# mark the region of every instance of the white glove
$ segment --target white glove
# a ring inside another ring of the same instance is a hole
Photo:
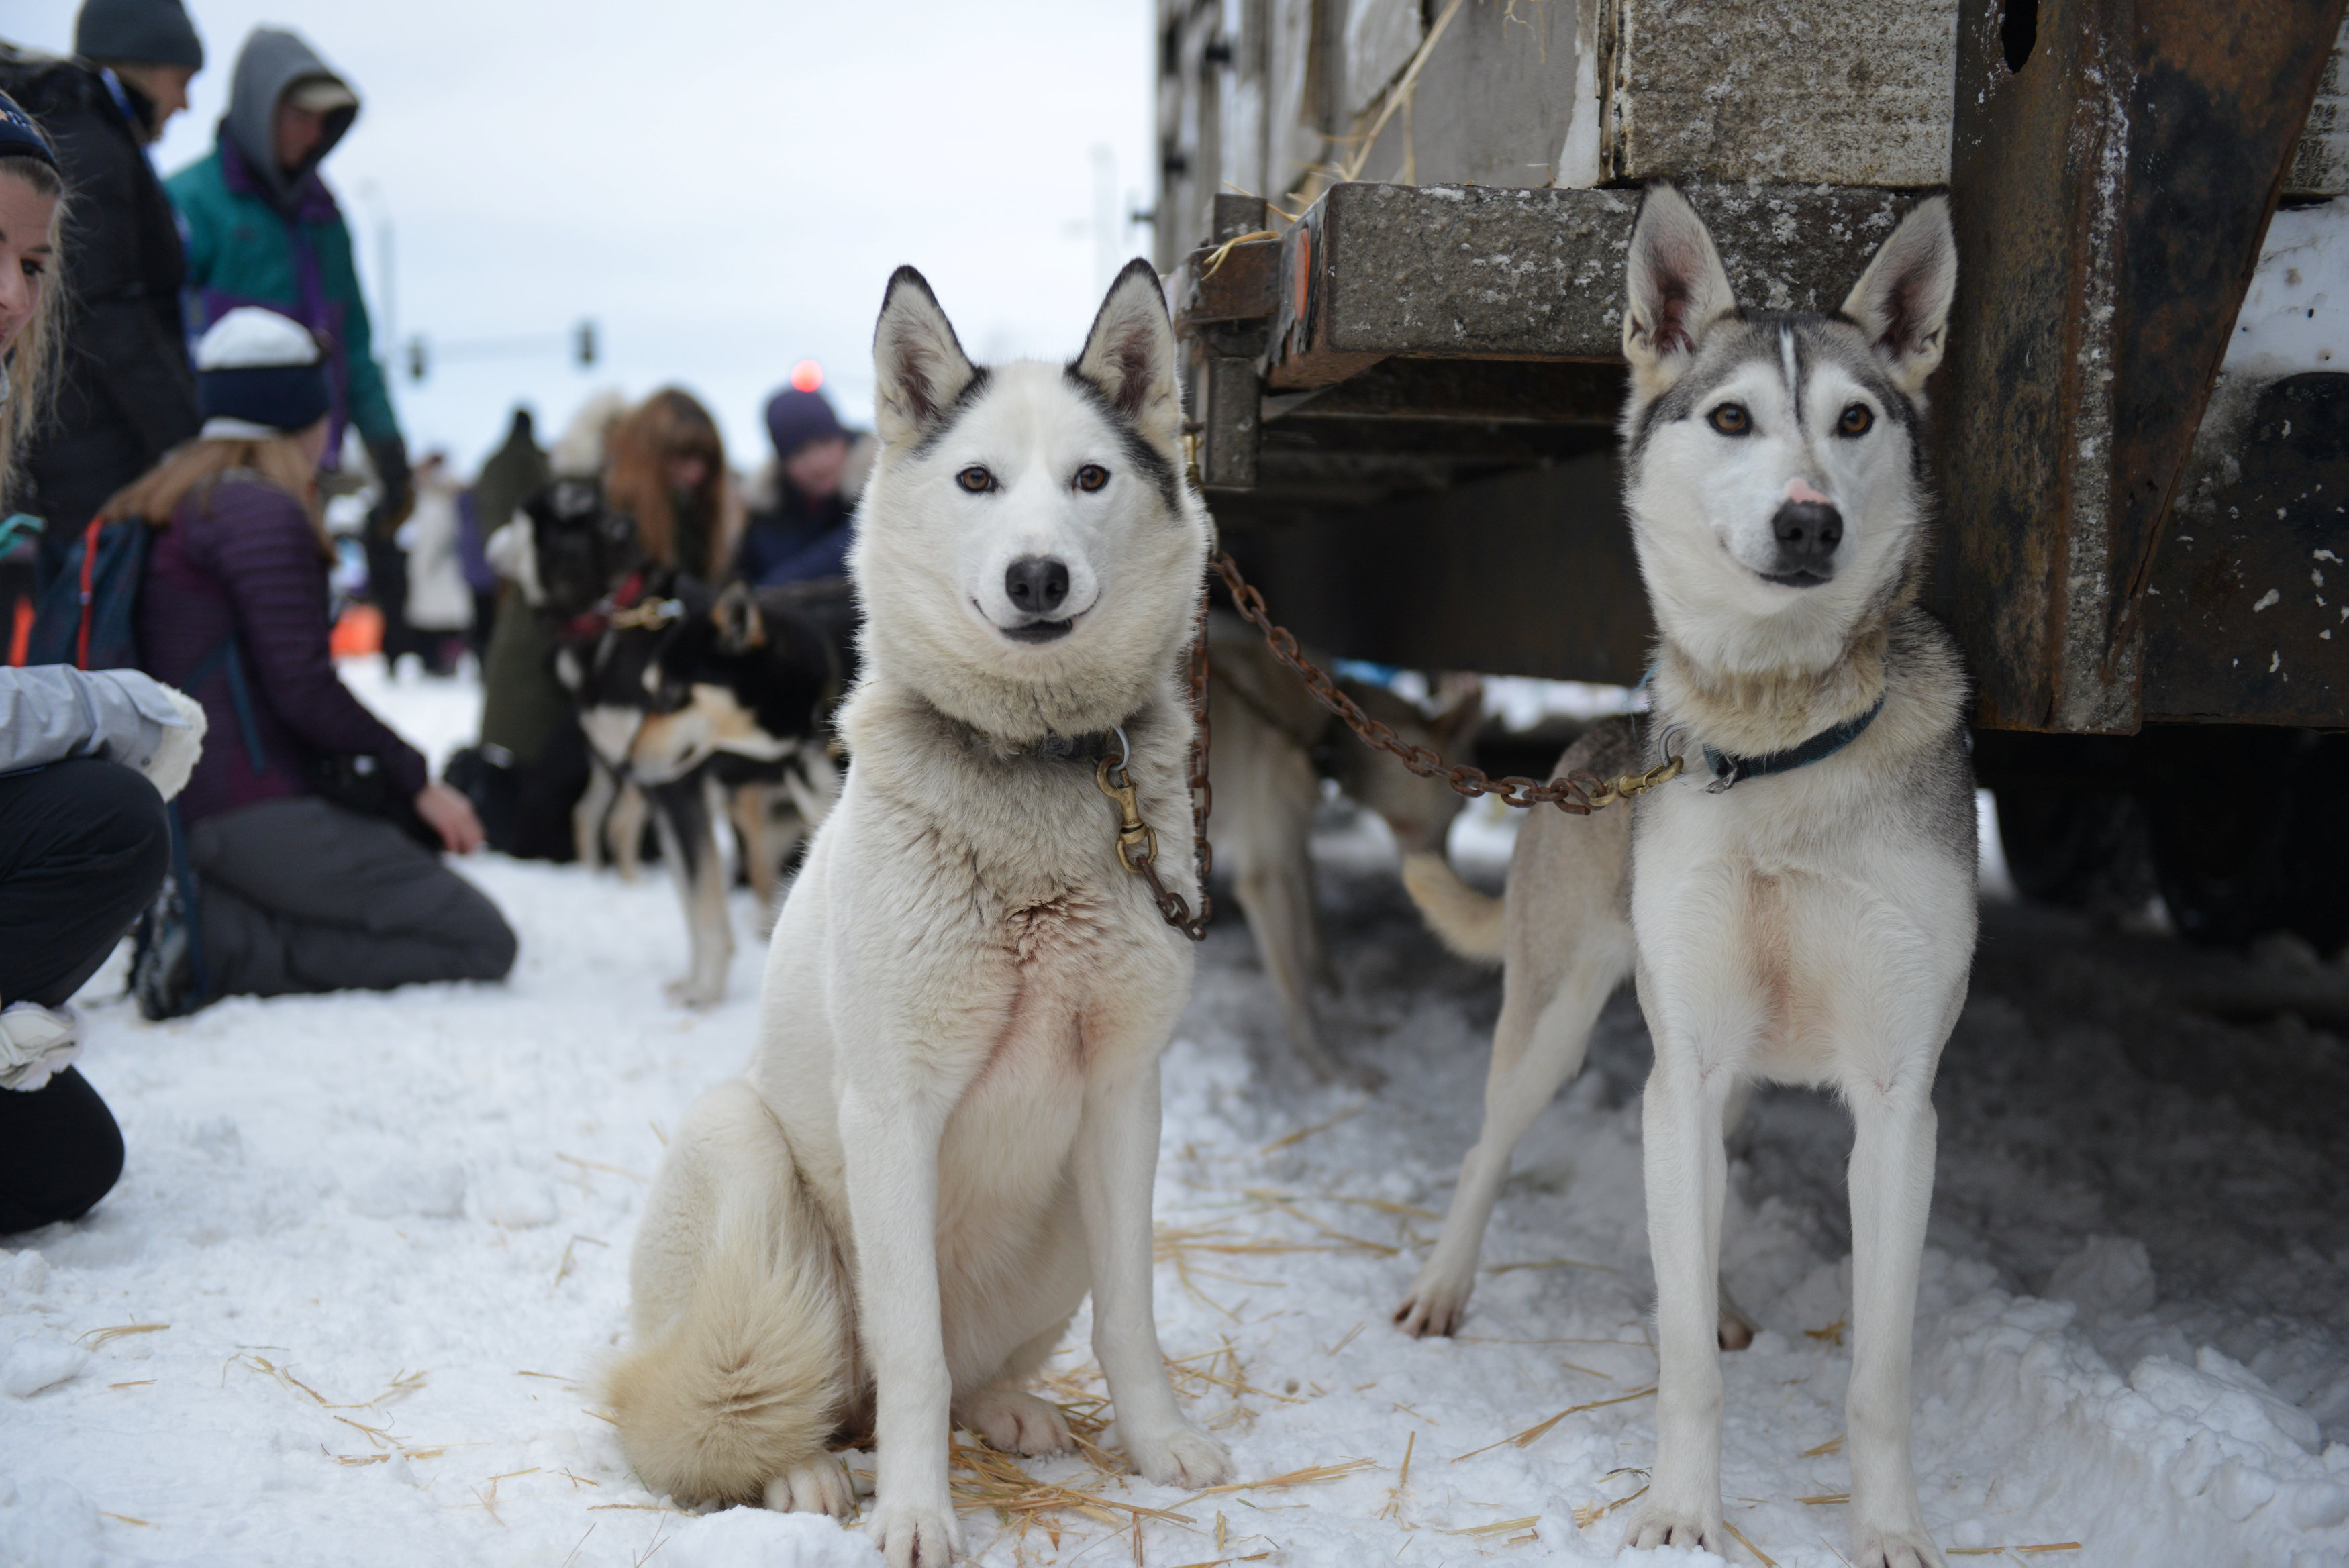
[[[183,727],[166,727],[155,751],[142,771],[167,801],[176,797],[184,788],[200,756],[209,723],[202,707],[182,691],[156,683],[185,721]]]
[[[0,1088],[28,1093],[45,1088],[54,1074],[70,1065],[79,1052],[79,1019],[69,1006],[54,1011],[30,1002],[16,1002],[0,1009]]]

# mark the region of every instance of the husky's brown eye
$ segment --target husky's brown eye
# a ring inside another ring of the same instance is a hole
[[[971,465],[959,471],[957,476],[957,481],[962,489],[970,493],[983,493],[996,488],[995,478],[988,469],[979,465]]]
[[[1080,468],[1076,476],[1076,482],[1079,489],[1086,492],[1096,492],[1104,487],[1110,477],[1109,471],[1103,467],[1094,464],[1086,464]]]
[[[1743,436],[1750,431],[1750,414],[1744,405],[1734,402],[1724,402],[1713,409],[1708,416],[1708,421],[1716,431],[1728,436]]]
[[[1843,409],[1837,427],[1838,434],[1847,438],[1864,435],[1872,428],[1875,418],[1873,412],[1866,405],[1855,403]]]

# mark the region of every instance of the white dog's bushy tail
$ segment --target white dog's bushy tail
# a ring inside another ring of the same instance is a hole
[[[1467,885],[1441,853],[1417,852],[1404,856],[1402,875],[1404,885],[1426,923],[1453,953],[1474,963],[1495,964],[1504,959],[1505,899],[1486,896]]]
[[[839,1418],[845,1369],[846,1304],[837,1283],[821,1266],[787,1279],[771,1241],[750,1224],[730,1225],[711,1248],[686,1307],[657,1336],[635,1347],[611,1367],[603,1381],[628,1458],[647,1487],[687,1502],[759,1503],[767,1482],[822,1455]]]

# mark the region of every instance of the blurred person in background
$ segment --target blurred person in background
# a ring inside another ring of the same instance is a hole
[[[492,849],[517,857],[567,861],[576,857],[570,814],[589,781],[589,760],[569,694],[554,675],[555,631],[534,601],[530,522],[521,507],[557,479],[599,481],[609,428],[626,411],[624,398],[608,391],[593,397],[567,428],[551,455],[538,448],[529,411],[516,408],[504,443],[484,462],[475,490],[490,563],[504,580],[482,667],[484,693],[480,743],[450,758],[449,776],[477,804]]]
[[[52,666],[0,669],[0,1235],[80,1217],[112,1188],[121,1171],[124,1149],[117,1123],[96,1090],[73,1065],[80,1026],[69,1004],[161,887],[171,855],[165,798],[184,782],[202,741],[202,713],[189,700],[135,670],[85,671]],[[52,378],[63,302],[57,154],[14,101],[0,96],[0,516],[21,486],[18,458],[29,432],[40,425]]]
[[[416,634],[427,673],[445,677],[453,674],[475,611],[460,552],[461,483],[450,469],[446,453],[434,450],[414,470],[415,506],[394,539],[404,557],[407,585],[404,604],[406,623]]]
[[[494,848],[517,855],[568,861],[577,853],[572,812],[588,785],[589,759],[570,693],[554,673],[557,647],[566,632],[535,599],[535,559],[528,516],[517,515],[490,540],[490,559],[510,581],[485,665],[481,744],[451,759],[451,775],[481,808]],[[554,448],[549,465],[554,481],[594,481],[605,505],[628,518],[653,569],[638,589],[647,596],[664,595],[679,574],[713,586],[727,577],[741,527],[741,508],[728,471],[721,435],[706,408],[687,392],[667,387],[631,408],[616,394],[599,394],[579,411]]]
[[[872,465],[875,444],[872,436],[844,428],[821,390],[792,386],[777,393],[767,405],[765,418],[775,455],[750,485],[748,521],[737,561],[741,575],[761,587],[842,577],[852,532],[851,514]]]
[[[551,482],[548,455],[536,442],[533,417],[529,407],[518,406],[512,410],[506,436],[498,448],[483,460],[468,496],[470,503],[465,516],[464,546],[469,581],[473,582],[477,604],[474,645],[486,673],[498,627],[505,614],[504,603],[519,596],[502,592],[502,582],[487,558],[487,542],[518,515],[524,501]]]
[[[386,657],[421,648],[405,616],[405,561],[394,539],[413,503],[410,467],[383,373],[373,355],[371,322],[357,283],[349,229],[318,168],[347,132],[361,107],[356,90],[295,32],[264,26],[249,35],[233,67],[230,103],[212,153],[171,176],[166,185],[187,227],[187,266],[201,331],[236,305],[263,304],[301,322],[327,346],[333,403],[326,466],[336,466],[347,425],[357,428],[378,482],[378,498],[363,533],[369,574],[368,596],[383,614]]]
[[[633,519],[645,552],[658,565],[715,587],[730,574],[744,521],[741,505],[728,470],[722,438],[713,418],[697,399],[673,387],[654,393],[612,428],[605,459],[604,486],[606,503]]]
[[[106,517],[142,519],[157,531],[137,612],[142,665],[202,703],[214,738],[180,803],[196,894],[179,928],[154,931],[133,971],[141,1010],[151,1017],[179,1016],[222,995],[378,989],[429,980],[502,978],[515,959],[516,938],[492,903],[409,833],[429,830],[440,847],[463,854],[482,843],[481,826],[466,797],[429,779],[425,758],[372,715],[337,677],[328,650],[328,572],[333,552],[319,518],[316,479],[330,430],[330,382],[319,344],[299,323],[257,306],[231,309],[199,341],[196,357],[204,424],[198,438],[105,505]]]
[[[195,431],[200,419],[180,307],[184,263],[174,211],[148,155],[173,116],[187,107],[190,82],[204,63],[203,46],[180,0],[88,0],[76,19],[74,60],[0,46],[0,86],[36,119],[55,148],[61,181],[70,193],[65,237],[74,279],[64,323],[64,364],[48,418],[25,459],[25,510],[47,521],[37,549],[43,584],[103,500]]]

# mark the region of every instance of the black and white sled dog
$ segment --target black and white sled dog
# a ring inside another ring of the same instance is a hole
[[[590,783],[574,816],[581,860],[599,865],[607,824],[624,870],[630,872],[648,814],[685,910],[689,946],[688,972],[667,987],[673,1000],[696,1008],[722,1001],[734,941],[725,902],[730,878],[714,824],[721,810],[732,820],[748,878],[763,908],[771,910],[781,871],[804,832],[822,819],[838,788],[838,769],[827,753],[829,711],[845,686],[854,612],[844,595],[753,590],[737,582],[717,592],[647,562],[630,520],[605,506],[593,480],[561,481],[530,502],[532,585],[559,633],[556,672],[572,695],[591,758]]]
[[[1192,723],[1181,672],[1204,574],[1209,522],[1181,473],[1174,338],[1157,277],[1138,260],[1112,285],[1074,363],[973,366],[921,275],[904,268],[889,283],[875,335],[879,456],[851,562],[864,614],[862,677],[839,717],[851,760],[843,787],[787,897],[768,956],[759,1042],[745,1072],[700,1098],[674,1138],[647,1203],[632,1257],[631,1346],[605,1384],[627,1455],[648,1485],[675,1495],[848,1514],[854,1496],[827,1444],[870,1429],[877,1444],[876,1496],[867,1527],[894,1566],[945,1564],[959,1542],[947,1482],[950,1421],[1022,1455],[1065,1449],[1070,1433],[1058,1408],[1022,1390],[1091,1291],[1093,1338],[1127,1457],[1153,1482],[1198,1487],[1226,1477],[1226,1450],[1179,1414],[1162,1358],[1152,1307],[1152,1193],[1160,1127],[1158,1061],[1189,992],[1193,954],[1120,858],[1117,811],[1096,774],[1123,764],[1168,886],[1196,903],[1187,775]]]
[[[1661,638],[1651,715],[1594,727],[1559,764],[1609,778],[1682,755],[1688,772],[1624,808],[1577,819],[1535,808],[1516,841],[1505,901],[1482,900],[1434,860],[1414,861],[1406,876],[1433,925],[1462,952],[1506,961],[1482,1138],[1467,1157],[1442,1237],[1396,1316],[1413,1333],[1451,1333],[1468,1295],[1483,1232],[1519,1137],[1579,1064],[1599,1006],[1631,974],[1656,1050],[1643,1104],[1646,1204],[1658,1293],[1659,1457],[1627,1544],[1727,1547],[1719,1492],[1723,1388],[1716,1346],[1738,1326],[1716,1286],[1726,1167],[1723,1140],[1757,1080],[1830,1088],[1851,1109],[1854,1365],[1847,1402],[1857,1568],[1941,1565],[1920,1515],[1910,1457],[1909,1359],[1917,1284],[1935,1161],[1931,1080],[1965,994],[1976,929],[1976,831],[1959,652],[1920,606],[1930,508],[1921,449],[1924,381],[1940,361],[1958,263],[1945,201],[1923,201],[1893,232],[1835,315],[1740,310],[1707,230],[1677,190],[1649,191],[1630,243],[1624,343],[1632,387],[1623,422],[1628,511]]]

